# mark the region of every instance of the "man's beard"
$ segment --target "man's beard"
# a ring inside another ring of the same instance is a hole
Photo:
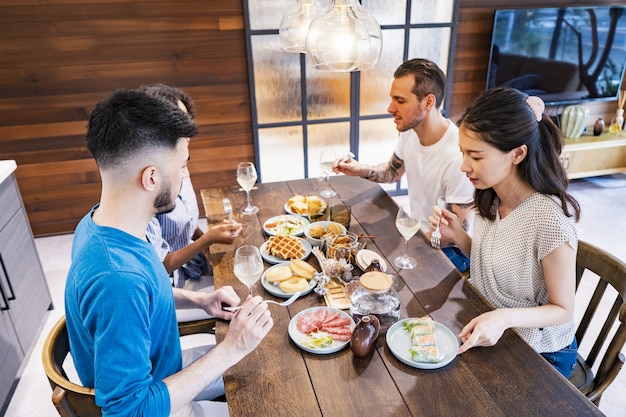
[[[424,118],[422,114],[419,118],[417,114],[416,114],[412,116],[412,117],[407,123],[407,124],[402,126],[402,127],[398,126],[400,132],[404,132],[413,129],[421,124]]]
[[[162,213],[172,211],[174,207],[174,201],[171,195],[171,188],[169,184],[163,187],[162,187],[159,193],[156,197],[153,204],[158,213]]]

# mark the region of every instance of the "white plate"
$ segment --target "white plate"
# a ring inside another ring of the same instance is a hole
[[[293,212],[287,202],[286,204],[285,202],[284,208],[285,212],[292,215],[296,215],[306,217],[308,217],[308,213],[304,214],[298,213]],[[327,207],[329,205],[325,202],[327,201],[322,200],[322,206],[319,210],[318,213],[322,213]]]
[[[388,330],[386,336],[387,344],[392,353],[397,359],[406,364],[413,367],[423,369],[436,369],[447,365],[457,356],[457,352],[459,348],[459,343],[455,334],[445,326],[435,321],[435,336],[437,340],[437,345],[442,357],[441,361],[436,363],[419,362],[413,361],[409,350],[412,344],[410,335],[403,327],[404,322],[412,319],[408,318],[399,321],[393,324]]]
[[[286,293],[278,286],[277,282],[276,285],[266,280],[266,273],[273,268],[283,265],[290,265],[289,261],[284,261],[280,263],[275,265],[265,270],[261,278],[262,285],[268,293],[280,298],[289,298],[294,294],[290,293]],[[310,293],[314,288],[316,284],[315,280],[311,279],[307,288],[301,294],[299,298]]]
[[[284,262],[288,260],[274,256],[268,253],[266,248],[269,241],[265,241],[259,249],[262,257],[265,261],[271,264],[276,264]],[[306,239],[300,238],[300,239],[305,250],[305,254],[299,259],[305,260],[310,254],[312,250],[312,246]]]
[[[307,219],[301,216],[297,215],[278,215],[280,216],[275,216],[269,219],[264,222],[263,227],[264,231],[269,235],[283,234],[287,234],[295,236],[302,236],[305,228],[309,223]],[[272,224],[276,222],[280,222],[283,221],[289,223],[293,223],[300,227],[298,227],[290,233],[281,233],[273,229],[268,228],[267,224]]]
[[[303,315],[314,312],[320,309],[325,309],[332,312],[338,312],[343,317],[350,318],[351,323],[350,327],[352,331],[355,327],[355,323],[351,316],[345,312],[337,309],[325,307],[313,307],[304,310],[295,315],[291,320],[288,328],[289,336],[298,347],[308,352],[316,354],[328,354],[336,352],[342,349],[351,342],[350,340],[344,341],[337,341],[333,340],[333,342],[329,347],[323,348],[310,348],[301,344],[301,341],[307,337],[307,335],[299,332],[296,325],[298,318]]]
[[[373,259],[378,259],[380,265],[383,272],[386,272],[387,268],[387,264],[381,255],[371,250],[367,249],[363,249],[358,251],[355,257],[356,262],[360,269],[364,271],[371,263]]]

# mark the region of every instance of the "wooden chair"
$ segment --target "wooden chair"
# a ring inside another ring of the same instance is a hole
[[[586,269],[599,276],[599,280],[576,331],[576,336],[579,346],[584,342],[588,343],[593,342],[591,350],[585,359],[579,353],[575,368],[569,379],[578,389],[597,405],[599,405],[602,394],[615,379],[624,363],[625,359],[621,351],[626,342],[626,264],[607,252],[581,240],[578,247],[576,272],[578,289]],[[594,316],[599,315],[598,306],[609,285],[618,293],[607,316],[601,316],[602,327],[595,340],[591,340],[595,335],[586,333]],[[601,356],[602,349],[616,321],[618,325],[615,333],[609,341],[605,351]],[[592,369],[599,362],[595,376]]]
[[[70,382],[63,367],[63,362],[70,352],[65,315],[54,326],[45,340],[42,356],[43,367],[53,390],[52,401],[61,417],[98,417],[102,416],[101,409],[95,404],[95,390]],[[207,319],[195,321],[179,323],[179,330],[181,336],[199,333],[213,333],[216,319]]]

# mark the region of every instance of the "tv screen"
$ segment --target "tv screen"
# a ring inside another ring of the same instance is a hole
[[[626,15],[624,6],[591,6],[587,7],[537,8],[495,10],[487,84],[487,88],[498,86],[509,86],[542,98],[549,105],[561,105],[579,103],[592,100],[609,100],[617,97],[624,71],[626,59]]]

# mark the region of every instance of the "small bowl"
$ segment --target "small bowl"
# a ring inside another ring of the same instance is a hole
[[[312,237],[310,234],[311,227],[318,226],[322,226],[326,232],[326,230],[329,224],[334,224],[338,226],[341,230],[341,234],[345,234],[347,231],[345,227],[339,223],[331,221],[321,221],[315,222],[310,224],[306,226],[304,230],[304,234],[306,239],[311,245],[316,247],[320,247],[322,243],[321,239]]]

